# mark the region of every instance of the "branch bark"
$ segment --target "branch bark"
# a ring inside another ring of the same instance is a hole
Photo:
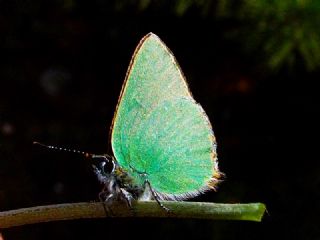
[[[261,203],[237,204],[222,204],[214,203],[192,202],[182,202],[166,201],[162,203],[172,211],[170,212],[165,212],[155,201],[141,202],[134,202],[132,210],[127,208],[124,204],[118,203],[113,204],[109,211],[105,211],[102,202],[97,202],[71,203],[32,207],[0,212],[0,228],[7,228],[35,223],[88,218],[121,217],[142,217],[171,218],[189,218],[200,219],[223,220],[236,220],[261,221],[265,211],[265,205]]]

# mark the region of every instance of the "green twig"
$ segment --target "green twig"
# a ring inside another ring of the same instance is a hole
[[[221,204],[213,203],[191,202],[179,202],[167,201],[162,203],[172,211],[170,212],[165,212],[155,201],[150,201],[148,202],[137,202],[133,204],[133,208],[131,209],[120,203],[113,204],[111,208],[112,215],[105,212],[102,202],[78,203],[62,204],[42,206],[12,210],[4,212],[0,212],[0,228],[7,228],[15,226],[45,222],[76,219],[85,218],[123,217],[152,217],[163,218],[167,217],[172,218],[191,218],[200,219],[223,220],[237,220],[260,221],[265,211],[265,205],[261,203],[239,204]]]

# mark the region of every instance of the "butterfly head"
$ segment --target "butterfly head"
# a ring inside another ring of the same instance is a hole
[[[113,157],[105,154],[103,155],[98,155],[92,154],[91,156],[87,156],[92,159],[94,167],[95,168],[96,168],[99,170],[101,174],[105,176],[109,174],[114,173],[117,165],[117,163]]]

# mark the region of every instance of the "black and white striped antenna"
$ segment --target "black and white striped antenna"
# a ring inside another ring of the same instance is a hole
[[[85,158],[96,158],[103,157],[103,158],[108,160],[109,161],[113,158],[107,154],[94,154],[78,150],[72,149],[61,147],[50,145],[48,145],[35,141],[34,140],[33,144],[38,145],[39,145],[46,148],[55,150],[68,152],[80,154],[85,156]]]
[[[78,150],[66,148],[60,147],[49,145],[44,144],[39,142],[34,141],[33,144],[38,145],[39,145],[46,148],[60,151],[64,151],[68,152],[77,153],[83,155],[87,158],[91,158],[95,156],[95,154],[90,153]]]

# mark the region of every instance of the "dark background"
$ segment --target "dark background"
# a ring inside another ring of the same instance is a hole
[[[109,127],[130,58],[139,40],[150,31],[156,33],[174,53],[186,76],[193,95],[206,111],[212,123],[218,143],[218,153],[221,169],[227,176],[217,193],[208,193],[194,200],[229,203],[263,202],[267,205],[268,213],[261,223],[224,221],[148,219],[113,219],[81,220],[40,224],[2,230],[4,239],[105,239],[134,237],[163,239],[184,238],[215,239],[319,239],[320,163],[316,147],[319,142],[317,130],[319,107],[317,103],[320,60],[320,4],[308,0],[284,1],[252,1],[248,0],[194,1],[183,0],[175,1],[104,1],[100,0],[88,1],[59,0],[51,1],[30,0],[24,1],[0,1],[0,211],[18,208],[49,204],[98,200],[97,196],[100,186],[92,172],[91,165],[80,156],[62,152],[48,151],[32,144],[36,141],[103,154],[107,149]]]

